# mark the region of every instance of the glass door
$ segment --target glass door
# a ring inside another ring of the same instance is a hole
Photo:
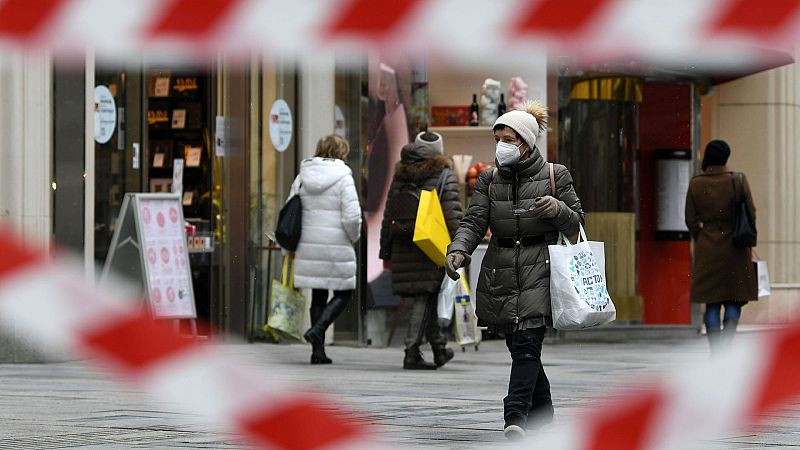
[[[139,68],[98,64],[95,76],[94,98],[95,184],[95,203],[94,244],[97,267],[103,266],[117,222],[124,193],[141,191],[142,178],[141,174],[142,112],[142,77]]]

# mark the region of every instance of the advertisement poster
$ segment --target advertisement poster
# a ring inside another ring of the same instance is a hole
[[[685,223],[685,215],[686,193],[690,184],[692,166],[691,153],[689,149],[658,149],[656,155],[656,238],[663,240],[689,240],[688,228]]]
[[[150,286],[149,298],[154,316],[160,318],[192,318],[196,317],[186,244],[180,210],[181,206],[179,199],[156,199],[140,198],[138,202],[139,214],[142,237],[142,251],[145,256],[146,268],[145,272]]]
[[[407,61],[388,61],[376,55],[369,58],[369,118],[368,143],[369,153],[367,189],[368,193],[364,208],[367,224],[368,254],[367,275],[370,291],[370,295],[376,305],[396,305],[391,289],[390,273],[383,270],[383,261],[379,259],[380,239],[380,229],[389,188],[394,174],[394,166],[400,159],[401,148],[410,140],[408,125],[407,112],[411,100],[407,90],[400,88],[410,83],[411,64]]]

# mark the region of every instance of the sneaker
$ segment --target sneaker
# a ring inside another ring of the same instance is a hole
[[[512,425],[507,425],[504,429],[504,436],[509,440],[514,441],[518,441],[523,439],[526,435],[525,429],[518,425]]]

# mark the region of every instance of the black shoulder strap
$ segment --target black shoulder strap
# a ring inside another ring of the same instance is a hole
[[[731,178],[733,186],[734,198],[734,205],[736,205],[739,201],[739,190],[737,187],[737,183],[736,181],[738,177],[740,182],[739,184],[741,184],[741,182],[740,173],[731,173]]]
[[[441,171],[440,176],[437,185],[437,194],[441,200],[442,193],[446,184],[447,178],[450,172],[450,168],[446,167]]]

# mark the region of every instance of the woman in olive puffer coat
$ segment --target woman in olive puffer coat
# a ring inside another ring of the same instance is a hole
[[[385,261],[385,267],[391,270],[394,294],[412,300],[408,331],[405,342],[406,350],[404,369],[434,369],[443,365],[453,357],[453,351],[446,348],[446,339],[442,334],[436,315],[436,299],[445,275],[444,270],[431,261],[412,240],[412,236],[405,234],[399,235],[392,223],[402,217],[412,223],[416,215],[416,206],[413,201],[403,203],[402,198],[409,198],[402,192],[437,189],[445,219],[451,238],[455,233],[463,213],[460,198],[460,188],[449,157],[444,156],[441,136],[435,133],[420,133],[414,142],[402,147],[401,161],[397,163],[387,202],[382,225],[379,257]],[[424,334],[431,345],[434,356],[434,364],[425,362],[419,349]]]
[[[536,103],[528,103],[520,110],[509,112],[498,118],[493,128],[497,143],[496,156],[497,170],[491,169],[480,173],[470,205],[448,250],[446,268],[451,278],[458,278],[455,270],[468,264],[469,256],[491,228],[492,236],[482,264],[476,294],[477,318],[506,334],[506,342],[512,357],[512,364],[508,395],[505,399],[505,433],[510,439],[524,434],[529,415],[543,414],[546,421],[552,419],[553,410],[548,381],[541,363],[541,351],[546,325],[551,323],[549,282],[550,274],[548,244],[555,244],[560,232],[570,236],[577,234],[584,215],[568,170],[562,165],[552,165],[556,196],[551,193],[551,166],[545,162],[536,145],[546,126],[547,115],[546,108]]]

